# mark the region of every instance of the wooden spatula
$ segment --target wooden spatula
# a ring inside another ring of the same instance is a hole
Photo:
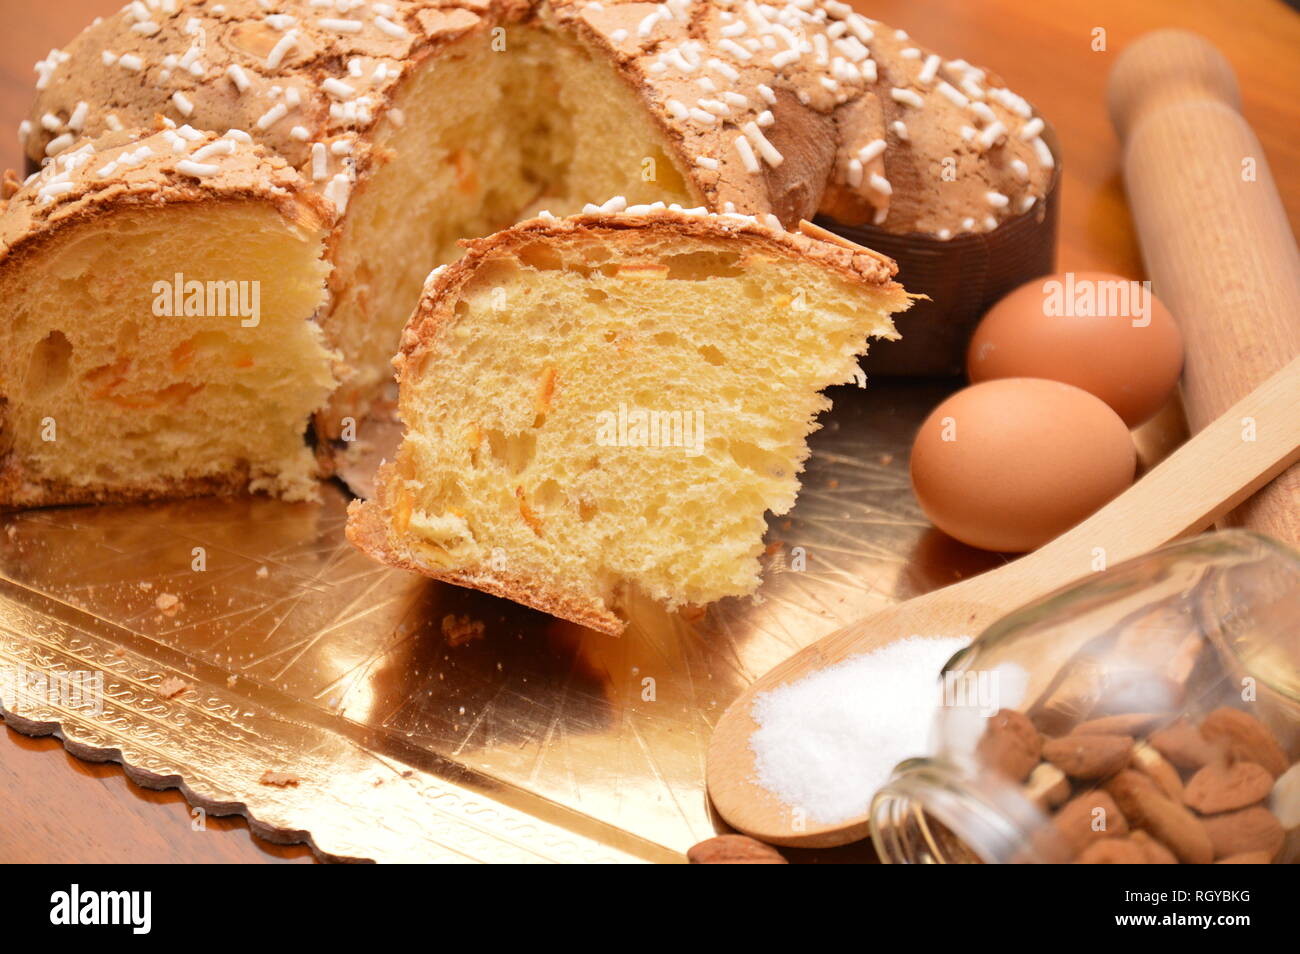
[[[769,671],[729,707],[715,728],[708,753],[707,780],[710,797],[722,817],[737,830],[773,844],[815,847],[843,844],[866,836],[868,825],[865,815],[834,824],[817,824],[807,819],[799,831],[792,825],[790,810],[754,781],[754,762],[749,740],[756,727],[751,714],[755,695],[800,678],[823,667],[908,636],[939,637],[974,636],[1005,614],[1095,571],[1099,557],[1112,566],[1178,538],[1206,528],[1300,458],[1300,357],[1295,359],[1219,417],[1113,501],[1079,525],[1038,550],[997,569],[900,604],[825,637]],[[872,793],[863,792],[864,809]]]

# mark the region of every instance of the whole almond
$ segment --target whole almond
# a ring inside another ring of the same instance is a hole
[[[1212,743],[1216,742],[1224,746],[1234,760],[1258,763],[1275,779],[1288,768],[1288,762],[1285,754],[1271,732],[1256,718],[1240,710],[1228,707],[1220,707],[1209,714],[1202,722],[1200,728],[1201,734]]]
[[[1086,847],[1076,860],[1077,864],[1142,864],[1149,863],[1148,857],[1143,848],[1130,839],[1110,837],[1094,842]]]
[[[1200,819],[1187,809],[1165,796],[1151,779],[1133,770],[1124,770],[1106,783],[1106,790],[1111,793],[1133,825],[1144,828],[1155,838],[1164,844],[1184,863],[1197,864],[1208,864],[1215,855],[1212,841]]]
[[[788,863],[784,857],[772,847],[749,837],[737,834],[724,834],[703,841],[690,848],[687,853],[690,864],[784,864]]]
[[[1272,858],[1268,853],[1261,851],[1256,852],[1247,852],[1230,856],[1217,860],[1214,864],[1271,864]]]
[[[1134,748],[1129,762],[1133,769],[1150,777],[1166,796],[1177,802],[1184,802],[1184,787],[1179,771],[1152,746],[1146,743],[1138,743]]]
[[[1023,782],[1040,760],[1042,741],[1038,732],[1026,716],[1016,710],[1002,709],[989,719],[977,748],[977,754],[983,764],[999,772],[1018,783]]]
[[[1075,797],[1063,806],[1053,820],[1055,826],[1076,853],[1080,852],[1092,842],[1111,837],[1123,837],[1129,833],[1129,825],[1123,813],[1115,802],[1105,791],[1094,790]]]
[[[1180,769],[1194,771],[1223,757],[1222,749],[1206,739],[1196,727],[1184,721],[1178,721],[1151,734],[1148,742],[1172,764]]]
[[[1075,779],[1091,780],[1108,777],[1127,765],[1134,741],[1128,736],[1102,734],[1072,734],[1062,738],[1046,740],[1042,748],[1042,757]]]
[[[1256,806],[1232,812],[1203,818],[1203,823],[1213,845],[1216,857],[1229,857],[1245,853],[1264,852],[1270,860],[1276,856],[1285,839],[1285,831],[1272,813],[1263,807]]]
[[[1114,799],[1116,803],[1135,826],[1141,826],[1144,820],[1141,814],[1142,804],[1137,795],[1144,791],[1157,795],[1163,794],[1158,785],[1149,776],[1132,769],[1124,769],[1104,783],[1104,788]]]
[[[1147,863],[1156,864],[1167,864],[1174,865],[1178,864],[1178,859],[1166,846],[1156,840],[1147,832],[1139,829],[1132,831],[1130,837],[1133,842],[1141,847],[1146,855]]]
[[[1273,786],[1273,778],[1267,770],[1252,762],[1237,762],[1231,765],[1209,765],[1201,769],[1191,778],[1186,787],[1185,800],[1188,805],[1205,815],[1215,814],[1237,810],[1260,802],[1268,796]]]

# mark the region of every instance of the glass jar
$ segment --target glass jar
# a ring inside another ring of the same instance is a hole
[[[1300,554],[1266,538],[1234,529],[1173,544],[1046,597],[996,623],[946,665],[930,757],[903,761],[872,801],[872,838],[882,861],[902,863],[1207,862],[1296,862],[1300,852]]]

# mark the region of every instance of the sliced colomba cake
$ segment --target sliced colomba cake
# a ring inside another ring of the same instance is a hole
[[[325,245],[334,211],[284,159],[235,131],[221,137],[180,125],[140,138],[127,131],[106,134],[62,151],[21,186],[9,181],[0,217],[0,373],[0,508],[144,499],[255,490],[299,500],[316,495],[316,465],[303,436],[310,418],[335,387],[335,356],[313,318],[326,299]]]
[[[983,69],[939,55],[835,0],[775,4],[706,0],[661,3],[470,0],[454,3],[347,0],[136,0],[37,63],[39,99],[21,134],[31,162],[42,161],[106,130],[155,127],[158,116],[199,129],[242,131],[293,166],[332,207],[330,301],[319,320],[342,357],[339,386],[317,419],[317,432],[333,439],[360,417],[391,375],[388,362],[428,268],[458,256],[457,239],[490,233],[541,207],[566,214],[617,195],[634,204],[661,202],[748,214],[785,229],[821,211],[846,224],[872,222],[891,231],[947,236],[992,229],[1042,200],[1054,161],[1030,106]]]

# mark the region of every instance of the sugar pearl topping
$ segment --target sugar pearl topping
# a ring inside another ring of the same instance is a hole
[[[61,50],[52,50],[34,66],[43,110],[20,132],[30,154],[54,157],[105,131],[153,127],[155,115],[202,128],[217,115],[223,127],[231,121],[300,171],[339,210],[346,209],[358,175],[368,173],[375,124],[402,125],[406,117],[391,104],[395,90],[421,48],[464,37],[494,43],[497,31],[476,28],[503,24],[507,45],[514,31],[543,24],[605,44],[617,66],[647,88],[647,98],[703,198],[722,213],[767,215],[795,177],[809,174],[806,163],[787,161],[809,135],[834,138],[831,122],[852,133],[837,146],[828,193],[841,213],[890,228],[950,234],[986,227],[1033,208],[1045,194],[1056,161],[1043,137],[1047,128],[1025,100],[964,60],[943,58],[906,34],[868,19],[840,0],[664,0],[531,0],[507,6],[474,2],[453,6],[426,0],[226,0],[220,3],[134,0]],[[952,159],[956,182],[934,185],[948,197],[936,202],[894,192],[889,182],[899,168],[928,175],[944,155]],[[190,178],[210,177],[208,158],[187,158]]]

